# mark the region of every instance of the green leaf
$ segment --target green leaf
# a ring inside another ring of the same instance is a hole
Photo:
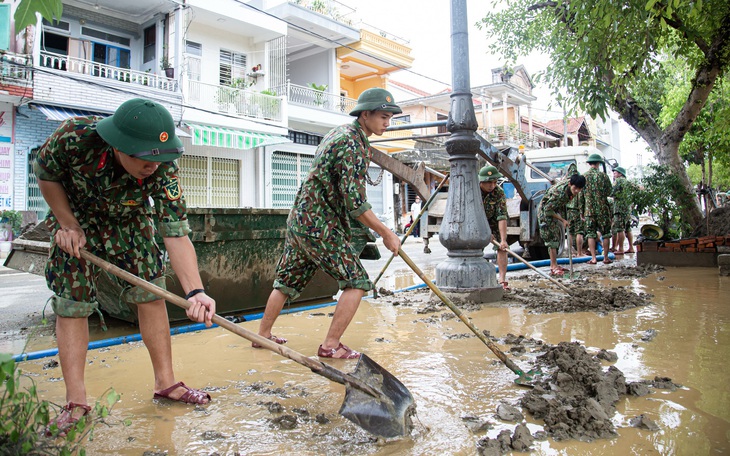
[[[45,19],[51,22],[55,20],[60,20],[62,16],[63,5],[62,0],[21,0],[14,15],[15,25],[16,31],[20,31],[29,25],[35,25],[37,21],[36,13],[38,13]]]

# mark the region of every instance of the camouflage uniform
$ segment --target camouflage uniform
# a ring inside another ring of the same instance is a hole
[[[585,202],[586,238],[596,238],[599,231],[605,239],[610,237],[611,219],[611,210],[608,203],[608,198],[612,190],[612,186],[609,177],[604,173],[595,168],[591,168],[583,175],[586,179],[586,184],[583,192],[585,195]]]
[[[498,226],[499,221],[508,219],[508,215],[506,203],[506,196],[502,188],[497,185],[492,192],[488,193],[483,191],[481,192],[483,204],[485,212],[493,238],[498,242],[501,242],[500,232]]]
[[[586,235],[586,229],[585,222],[583,218],[583,214],[585,210],[585,196],[582,190],[568,203],[567,208],[568,215],[567,219],[570,223],[570,233],[574,235]]]
[[[614,198],[613,207],[612,234],[616,234],[630,230],[631,214],[630,190],[632,185],[625,177],[620,176],[615,181],[611,195]]]
[[[560,229],[560,222],[552,216],[556,213],[565,214],[569,202],[572,198],[572,194],[570,188],[570,182],[569,178],[554,185],[547,190],[538,207],[538,221],[540,229],[540,235],[547,247],[557,249],[562,241]]]
[[[102,117],[88,116],[65,120],[40,149],[37,160],[33,164],[35,175],[41,180],[58,182],[65,188],[71,208],[86,236],[86,249],[122,269],[164,288],[164,264],[160,250],[154,239],[155,229],[152,217],[153,212],[152,201],[159,221],[160,234],[164,237],[182,237],[190,233],[186,213],[186,208],[177,176],[178,168],[174,162],[161,163],[153,175],[145,179],[136,179],[114,164],[112,148],[97,134],[96,125]],[[52,306],[57,316],[85,318],[98,309],[95,281],[101,270],[92,264],[69,255],[55,244],[55,234],[61,227],[51,211],[45,220],[53,236],[46,269],[46,278],[49,288],[53,291]],[[115,279],[125,290],[118,299],[128,303],[143,303],[160,299],[140,288],[132,287],[120,279]]]
[[[339,289],[352,288],[368,291],[373,288],[366,271],[351,246],[352,225],[360,223],[355,219],[372,208],[366,197],[366,174],[372,155],[368,138],[356,119],[352,123],[337,127],[329,132],[323,139],[317,150],[313,164],[297,195],[287,221],[287,231],[285,248],[277,266],[274,288],[296,300],[319,267],[338,281]]]

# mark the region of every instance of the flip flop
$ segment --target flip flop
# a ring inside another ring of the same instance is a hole
[[[45,435],[49,437],[53,436],[53,432],[51,428],[54,426],[58,433],[58,437],[66,437],[67,431],[73,427],[83,417],[89,414],[91,410],[90,406],[83,404],[78,404],[70,401],[66,406],[63,407],[60,414],[55,419],[51,421],[46,429]],[[77,418],[73,417],[73,411],[78,408],[83,410],[83,414]]]
[[[273,335],[269,335],[268,339],[273,341],[280,345],[281,345],[285,344],[288,340],[284,338],[278,337]],[[259,349],[264,347],[254,342],[250,345],[254,348]]]
[[[628,250],[624,253],[635,253],[635,250],[631,249],[632,250]]]
[[[612,260],[608,259],[604,259],[603,262],[605,264],[612,264],[613,262]]]
[[[510,292],[511,290],[512,289],[508,286],[508,282],[506,281],[502,281],[504,282],[499,282],[502,286],[504,291],[506,292]]]
[[[166,389],[155,393],[154,392],[153,399],[166,399],[171,401],[182,402],[188,404],[196,404],[203,405],[208,404],[211,400],[211,396],[206,392],[196,389],[187,387],[183,382],[179,382]],[[178,399],[170,397],[170,393],[171,393],[180,387],[184,388],[185,392]]]
[[[552,276],[557,277],[561,277],[563,276],[565,272],[562,268],[559,267],[554,269],[552,268],[551,267],[550,274]]]
[[[339,343],[338,347],[334,349],[324,349],[320,344],[318,351],[318,357],[337,359],[358,359],[362,355],[358,352],[351,349],[345,345],[341,343]]]

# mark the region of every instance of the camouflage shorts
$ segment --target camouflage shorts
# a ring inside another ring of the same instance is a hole
[[[560,244],[563,240],[561,237],[560,222],[551,216],[546,218],[539,218],[539,223],[540,235],[546,247],[554,249],[558,249]]]
[[[586,233],[586,238],[597,238],[597,233],[600,232],[603,238],[609,238],[611,231],[611,218],[607,215],[597,217],[587,216],[585,221]]]
[[[568,210],[568,220],[570,223],[570,233],[573,235],[586,235],[586,230],[585,222],[581,216],[580,211],[576,210]]]
[[[615,213],[612,222],[611,231],[613,235],[626,231],[630,231],[631,215],[627,214]]]
[[[333,236],[329,238],[318,238],[293,233],[289,229],[286,236],[286,242],[283,253],[277,265],[276,276],[273,287],[287,295],[293,300],[299,296],[317,271],[321,269],[337,281],[340,289],[353,288],[368,291],[372,289],[373,285],[359,259],[348,243],[341,236]]]
[[[96,220],[82,221],[82,227],[86,235],[86,249],[103,259],[145,280],[164,288],[165,284],[163,259],[159,248],[154,240],[154,228],[151,220],[144,214],[113,223],[102,223]],[[92,264],[69,255],[56,245],[53,237],[60,226],[52,216],[46,221],[52,234],[52,241],[45,273],[48,286],[54,294],[51,301],[53,312],[62,317],[81,318],[87,317],[98,309],[96,282],[102,270]],[[120,301],[133,304],[149,302],[159,299],[154,295],[119,279],[115,279],[124,290],[119,297]]]

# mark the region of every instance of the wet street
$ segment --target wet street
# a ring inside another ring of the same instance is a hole
[[[502,402],[517,406],[526,389],[513,383],[516,376],[444,306],[429,312],[429,291],[417,290],[364,301],[342,341],[367,354],[406,385],[418,405],[414,432],[406,438],[376,439],[338,414],[346,389],[273,352],[252,349],[249,342],[220,328],[173,336],[174,363],[178,379],[210,392],[213,402],[203,408],[152,401],[153,380],[148,355],[141,342],[89,351],[86,374],[89,400],[100,397],[112,386],[122,396],[106,424],[97,425],[93,441],[86,443],[88,454],[131,455],[173,454],[270,455],[278,454],[477,455],[477,442],[484,437],[495,437],[502,429],[513,431],[517,423],[503,421],[494,415]],[[530,313],[516,298],[464,311],[477,327],[500,339],[512,333],[554,344],[564,341],[578,341],[593,354],[604,348],[619,355],[615,363],[603,361],[604,367],[616,366],[630,382],[665,377],[683,386],[675,391],[654,388],[648,396],[621,396],[613,420],[619,436],[590,442],[545,440],[533,442],[532,454],[557,455],[646,454],[720,454],[730,452],[730,384],[722,377],[730,352],[728,295],[730,279],[709,268],[670,268],[639,278],[612,278],[613,267],[634,265],[633,255],[612,266],[576,264],[576,271],[597,284],[652,294],[651,304],[618,312]],[[274,333],[289,339],[288,347],[309,356],[314,355],[328,327],[333,306],[279,317]],[[42,397],[61,404],[64,391],[56,356],[21,362],[21,369],[33,377]],[[377,285],[393,291],[421,283],[398,258]],[[531,272],[517,271],[507,273],[514,296],[537,290],[552,291],[550,283]],[[430,257],[418,253],[422,246],[409,240],[408,253],[431,278],[444,250],[439,244]],[[34,338],[27,352],[53,347],[52,332]],[[659,426],[655,431],[631,427],[630,421],[643,413]],[[507,345],[497,343],[519,365],[525,367],[533,354],[511,354]],[[374,279],[389,256],[381,246],[384,258],[366,265]],[[329,361],[335,368],[348,372],[355,369],[355,361]],[[542,422],[524,412],[527,425],[533,434],[541,429]],[[131,331],[123,325],[100,337],[111,337]],[[256,332],[258,321],[242,322],[241,326]]]

